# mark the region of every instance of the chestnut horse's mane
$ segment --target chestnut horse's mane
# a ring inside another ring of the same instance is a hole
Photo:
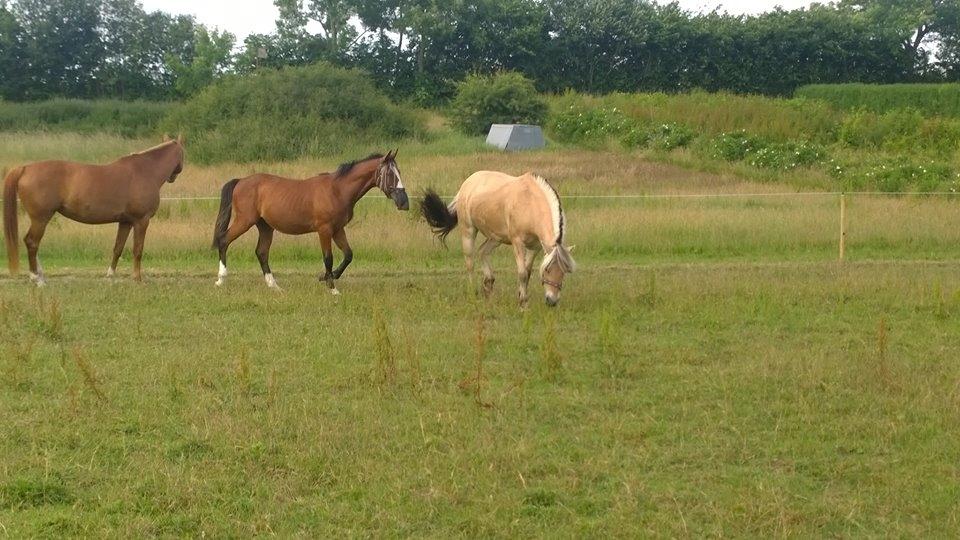
[[[132,153],[127,156],[136,156],[146,154],[155,151],[173,144],[177,142],[176,140],[169,140],[148,149]]]
[[[384,158],[383,154],[378,153],[374,153],[364,158],[344,163],[339,166],[333,174],[335,178],[341,178],[348,174],[358,163],[364,162],[373,159]]]

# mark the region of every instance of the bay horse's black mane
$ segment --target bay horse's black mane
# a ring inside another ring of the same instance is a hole
[[[334,174],[335,178],[341,178],[350,172],[354,166],[355,166],[359,163],[374,159],[379,159],[384,157],[383,154],[378,153],[374,153],[364,158],[344,163],[337,168]]]

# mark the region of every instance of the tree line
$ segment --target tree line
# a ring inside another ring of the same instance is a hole
[[[848,0],[791,11],[779,10],[756,16],[734,16],[721,13],[693,14],[673,3],[659,4],[644,0],[273,0],[280,12],[274,33],[251,35],[237,48],[231,34],[210,30],[187,16],[145,12],[137,0],[0,0],[0,97],[23,101],[54,96],[72,97],[175,98],[189,96],[224,74],[325,61],[368,71],[378,85],[395,98],[411,98],[423,104],[439,104],[451,98],[457,83],[469,74],[516,70],[534,80],[541,91],[573,89],[586,92],[718,90],[775,95],[789,94],[800,85],[813,83],[955,81],[960,79],[960,0]]]

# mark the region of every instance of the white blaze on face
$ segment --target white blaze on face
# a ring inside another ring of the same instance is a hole
[[[391,163],[391,169],[393,173],[397,180],[397,184],[396,189],[405,189],[403,185],[400,173],[395,163]]]

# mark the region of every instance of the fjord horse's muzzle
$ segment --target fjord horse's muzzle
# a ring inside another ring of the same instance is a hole
[[[392,193],[391,198],[395,202],[397,209],[405,211],[409,209],[409,200],[405,189],[395,189]]]

